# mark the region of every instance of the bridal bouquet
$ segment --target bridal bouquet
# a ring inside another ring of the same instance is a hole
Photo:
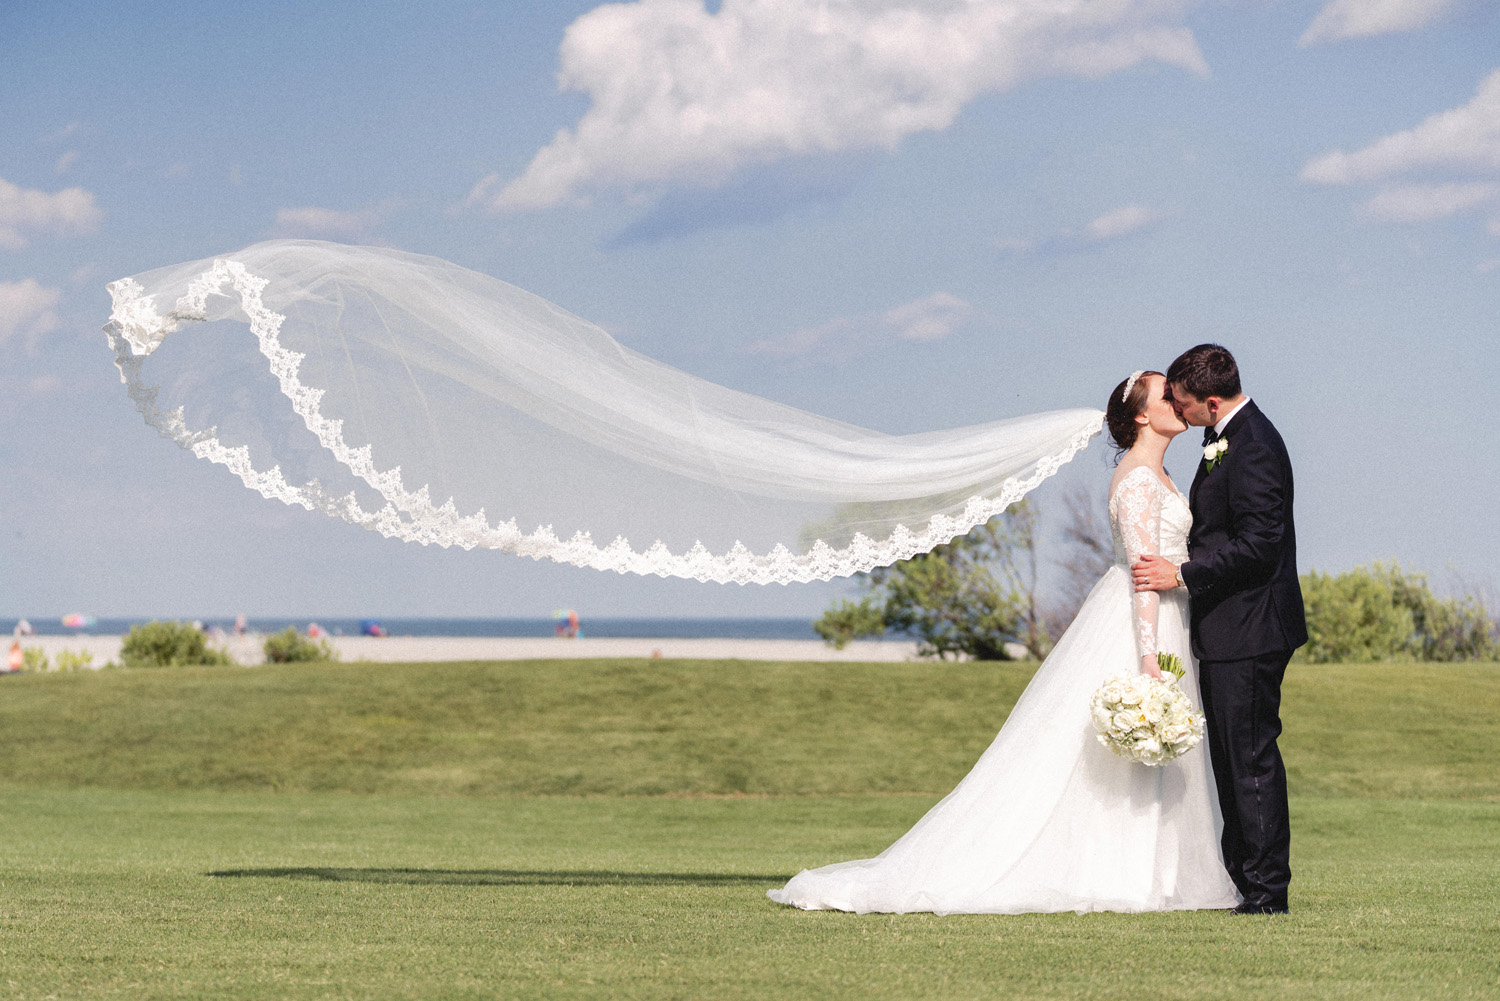
[[[1151,766],[1161,765],[1187,752],[1201,741],[1204,733],[1204,718],[1177,684],[1181,674],[1180,662],[1172,655],[1162,655],[1161,662],[1166,675],[1159,679],[1140,673],[1120,675],[1105,682],[1091,697],[1091,715],[1100,743],[1118,755]]]

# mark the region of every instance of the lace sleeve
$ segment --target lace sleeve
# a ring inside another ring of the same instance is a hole
[[[1141,555],[1159,553],[1160,518],[1163,492],[1154,474],[1148,469],[1141,468],[1128,474],[1118,487],[1115,509],[1119,533],[1129,562],[1134,563]],[[1156,591],[1134,592],[1133,610],[1135,618],[1139,656],[1154,656],[1157,652],[1157,627],[1160,596]]]

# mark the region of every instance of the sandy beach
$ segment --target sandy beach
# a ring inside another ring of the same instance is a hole
[[[818,640],[681,638],[438,637],[338,637],[327,637],[343,662],[421,662],[597,658],[629,658],[726,659],[754,661],[904,661],[916,658],[916,643],[901,641],[856,641],[839,651]],[[122,636],[33,636],[21,638],[23,648],[37,647],[54,660],[59,651],[89,652],[94,667],[118,660]],[[253,665],[262,662],[261,636],[226,637],[222,644],[240,664]]]

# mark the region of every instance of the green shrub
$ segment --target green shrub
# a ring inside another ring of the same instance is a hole
[[[146,667],[202,665],[226,666],[235,663],[227,652],[209,646],[202,630],[192,624],[179,622],[166,622],[154,620],[146,624],[133,626],[122,643],[121,660],[125,667]]]
[[[270,635],[264,641],[263,648],[266,661],[272,663],[313,662],[337,660],[337,654],[327,640],[314,641],[301,635],[293,627],[289,627],[282,632]]]
[[[1415,627],[1410,609],[1397,604],[1388,580],[1363,567],[1341,574],[1323,574],[1312,570],[1301,579],[1309,636],[1303,655],[1312,662],[1388,661],[1402,657]]]
[[[92,653],[85,651],[74,652],[65,648],[58,651],[53,669],[59,672],[72,672],[91,668],[92,663]]]
[[[841,599],[838,603],[826,610],[822,616],[813,623],[813,628],[828,645],[843,650],[851,640],[882,635],[886,630],[883,608],[871,595],[866,595],[857,602]]]
[[[1375,564],[1335,575],[1310,572],[1301,578],[1310,639],[1302,655],[1312,662],[1384,661],[1407,660],[1429,661],[1500,660],[1500,643],[1496,623],[1483,603],[1474,597],[1442,598],[1432,592],[1424,575],[1403,572],[1398,565]]]
[[[28,647],[23,650],[23,663],[22,670],[29,672],[44,672],[50,670],[51,666],[45,651],[40,647]]]
[[[1408,644],[1410,652],[1418,660],[1445,662],[1483,660],[1500,660],[1500,631],[1484,603],[1476,597],[1440,598],[1431,592],[1422,574],[1402,574],[1397,564],[1388,569],[1377,563],[1374,572],[1386,574],[1397,603],[1413,613],[1414,632]]]

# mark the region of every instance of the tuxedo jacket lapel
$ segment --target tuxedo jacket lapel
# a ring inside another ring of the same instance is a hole
[[[1258,412],[1254,400],[1249,400],[1230,421],[1219,436],[1222,439],[1231,439],[1237,429],[1242,428],[1252,411]],[[1199,486],[1207,474],[1207,462],[1200,456],[1196,468],[1196,472],[1189,492],[1189,504],[1196,518],[1198,514],[1196,502]]]
[[[1200,454],[1196,467],[1195,475],[1190,487],[1189,498],[1189,505],[1196,518],[1198,514],[1197,499],[1200,484],[1205,476],[1206,463]]]

